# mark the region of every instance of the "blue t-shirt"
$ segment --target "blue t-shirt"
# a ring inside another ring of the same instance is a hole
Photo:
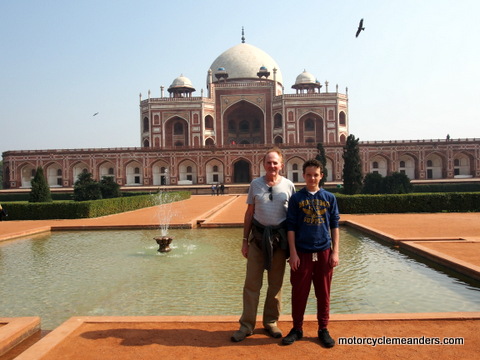
[[[314,194],[309,193],[305,187],[292,196],[289,201],[287,216],[287,231],[295,231],[295,243],[297,251],[305,253],[310,253],[323,251],[331,247],[331,238],[330,229],[339,228],[339,221],[340,217],[336,197],[331,193],[322,188]]]

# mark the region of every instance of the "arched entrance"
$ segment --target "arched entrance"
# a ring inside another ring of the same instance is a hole
[[[154,163],[152,167],[153,185],[169,185],[168,169],[168,165],[166,162],[162,161],[158,161]]]
[[[31,181],[34,177],[36,172],[35,166],[28,164],[24,166],[23,166],[20,171],[21,175],[21,188],[30,188],[31,186]]]
[[[226,126],[224,128],[224,138],[223,142],[226,144],[264,144],[265,142],[264,115],[261,109],[249,102],[242,100],[232,106],[225,111],[224,116]]]
[[[167,121],[165,124],[165,147],[180,146],[189,146],[189,137],[188,135],[190,130],[188,123],[185,119],[175,116]]]
[[[238,160],[234,165],[234,183],[250,183],[251,180],[250,175],[250,165],[247,161],[243,160]]]
[[[206,170],[207,184],[216,184],[223,183],[224,181],[224,167],[222,162],[217,159],[211,159],[206,165]]]
[[[309,113],[301,117],[299,122],[301,131],[299,133],[299,143],[324,143],[324,137],[325,131],[323,118],[314,113]]]

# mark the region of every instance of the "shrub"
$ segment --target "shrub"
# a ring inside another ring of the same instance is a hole
[[[74,183],[74,200],[78,201],[97,200],[102,198],[101,187],[99,183],[94,180],[92,174],[87,172],[83,172],[78,176],[78,180]]]
[[[380,194],[385,192],[384,185],[384,183],[382,175],[378,173],[368,173],[365,177],[363,183],[362,193],[365,194]]]
[[[395,172],[390,175],[384,177],[380,174],[376,173],[370,173],[365,176],[363,184],[362,193],[365,194],[401,194],[408,193],[412,192],[413,188],[408,177],[402,173]]]
[[[397,172],[395,172],[389,175],[384,178],[384,183],[385,193],[390,194],[404,194],[412,192],[413,188],[407,175]]]
[[[116,183],[113,177],[109,176],[103,176],[101,181],[100,182],[100,188],[102,196],[102,198],[106,199],[110,198],[114,198],[122,196],[120,189],[120,185]]]

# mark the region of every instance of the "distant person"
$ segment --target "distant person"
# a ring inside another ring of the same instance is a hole
[[[212,196],[216,195],[215,194],[215,189],[216,191],[215,186],[213,183],[211,187]]]
[[[221,195],[225,195],[224,194],[225,187],[223,183],[220,185],[220,189]]]
[[[220,184],[217,184],[216,187],[216,195],[219,196],[220,194]]]
[[[303,176],[307,185],[290,198],[287,215],[288,240],[290,253],[289,263],[291,268],[292,300],[292,309],[293,327],[287,336],[282,339],[283,345],[290,345],[303,337],[303,320],[312,281],[317,302],[318,338],[323,346],[329,348],[334,346],[335,342],[331,337],[327,328],[329,320],[330,304],[330,291],[333,272],[333,268],[339,264],[339,213],[336,196],[320,187],[320,181],[323,176],[323,166],[318,160],[307,160],[303,166]]]
[[[7,211],[3,208],[1,204],[0,205],[0,221],[3,221],[3,217],[7,217],[8,216]]]
[[[266,174],[253,180],[250,185],[247,200],[247,208],[244,219],[243,241],[241,251],[243,255],[247,260],[246,275],[243,292],[243,312],[240,319],[240,329],[232,334],[231,341],[239,342],[252,335],[256,325],[257,312],[264,271],[268,271],[268,285],[263,312],[263,326],[271,337],[280,338],[282,333],[277,324],[281,309],[281,291],[286,264],[286,252],[288,245],[286,235],[286,213],[290,196],[295,192],[294,183],[279,174],[283,167],[283,156],[280,149],[274,148],[267,151],[264,157],[263,164]]]

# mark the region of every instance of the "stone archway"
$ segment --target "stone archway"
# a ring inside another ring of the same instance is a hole
[[[251,176],[250,165],[247,161],[243,160],[238,160],[234,165],[234,175],[233,177],[234,183],[250,183],[251,179]]]
[[[231,106],[224,112],[224,123],[223,144],[261,144],[265,143],[264,115],[261,109],[257,106],[249,102],[242,100]]]
[[[36,170],[34,166],[30,164],[26,164],[26,165],[20,167],[21,180],[21,184],[20,188],[30,188],[31,186],[31,181],[34,177],[35,176]]]
[[[180,146],[190,146],[189,137],[190,129],[187,121],[179,116],[174,116],[168,120],[165,124],[165,134],[164,132],[165,140],[165,147]]]
[[[317,114],[313,113],[307,113],[301,117],[299,121],[299,125],[301,130],[299,133],[299,143],[324,143],[325,133],[325,126],[323,118]]]

